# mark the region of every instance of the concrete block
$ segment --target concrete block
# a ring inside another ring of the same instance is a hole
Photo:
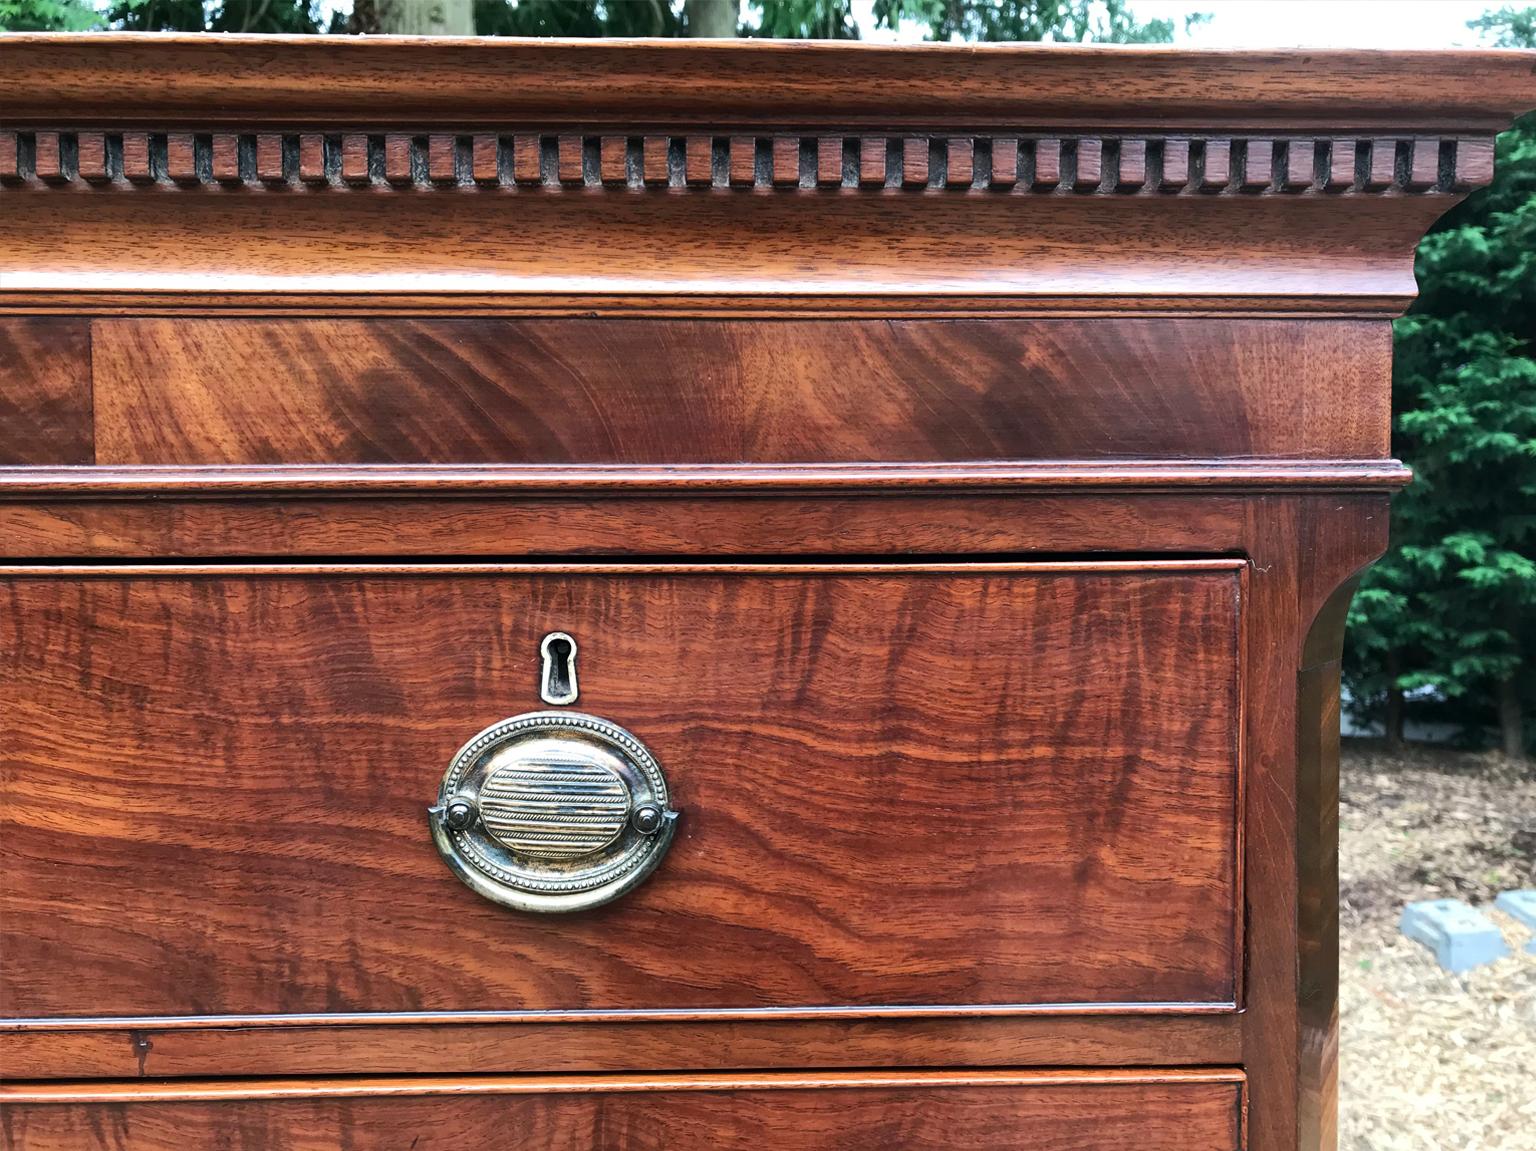
[[[1431,948],[1443,970],[1455,973],[1463,972],[1508,955],[1509,951],[1501,933],[1492,921],[1469,905],[1459,900],[1435,900],[1409,904],[1403,913],[1400,928],[1404,935]]]
[[[1502,893],[1496,899],[1495,906],[1528,927],[1536,931],[1536,890],[1516,890]],[[1527,942],[1525,950],[1531,954],[1536,954],[1536,937]]]

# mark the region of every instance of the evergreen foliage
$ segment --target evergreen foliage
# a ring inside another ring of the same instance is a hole
[[[1170,43],[1175,26],[1171,20],[1136,21],[1125,0],[874,0],[878,27],[893,28],[905,19],[926,26],[932,40]],[[77,30],[101,27],[134,31],[209,31],[295,33],[354,31],[345,15],[336,15],[327,26],[317,0],[109,0],[103,5],[84,0],[0,0],[0,30]],[[478,35],[589,37],[688,36],[690,0],[474,0],[475,28]],[[775,38],[857,39],[851,0],[748,0],[748,18],[737,31],[742,35]]]
[[[1507,755],[1522,755],[1532,732],[1524,731],[1536,697],[1536,301],[1536,115],[1529,115],[1499,138],[1494,182],[1446,215],[1419,247],[1416,267],[1421,297],[1395,328],[1394,450],[1416,470],[1413,484],[1394,501],[1392,548],[1364,579],[1351,611],[1345,672],[1358,712],[1389,719],[1389,737],[1395,737],[1402,693],[1426,695],[1471,731],[1497,723]],[[1504,9],[1472,24],[1499,33],[1501,45],[1536,46],[1536,8]]]
[[[89,0],[0,0],[0,31],[81,31],[99,28],[103,22],[101,17]]]

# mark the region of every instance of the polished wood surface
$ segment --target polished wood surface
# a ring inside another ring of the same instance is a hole
[[[89,322],[65,319],[0,317],[0,425],[0,466],[84,465],[94,463]]]
[[[0,497],[42,501],[88,501],[114,497],[168,498],[479,496],[711,496],[756,495],[899,496],[909,493],[993,494],[1005,491],[1051,494],[1113,490],[1129,495],[1193,489],[1202,494],[1243,492],[1254,494],[1307,489],[1326,492],[1395,491],[1408,481],[1412,472],[1396,460],[1247,460],[1200,461],[1082,460],[870,464],[506,465],[375,465],[107,466],[87,468],[0,467]]]
[[[621,120],[752,124],[788,122],[820,126],[845,120],[876,126],[1108,122],[1123,127],[1267,127],[1272,131],[1352,126],[1417,130],[1462,125],[1496,133],[1530,105],[1536,92],[1526,52],[1303,50],[1221,52],[1092,46],[972,44],[892,48],[834,41],[705,43],[661,40],[483,40],[137,35],[108,36],[23,35],[0,40],[0,61],[14,80],[0,103],[6,121],[46,125],[92,118],[117,123],[157,118],[198,121],[255,118],[289,125],[343,120],[368,127],[407,108],[416,124],[544,118],[579,124]]]
[[[1104,309],[1126,299],[1220,313],[1287,311],[1299,296],[1332,314],[1389,317],[1402,311],[1415,293],[1413,244],[1460,195],[1178,195],[1163,200],[1135,195],[1031,196],[973,193],[712,190],[702,194],[599,192],[614,202],[596,213],[584,188],[520,194],[422,191],[399,194],[165,188],[77,190],[30,182],[4,191],[7,248],[0,306],[78,312],[111,311],[125,293],[188,294],[203,301],[283,312],[286,294],[325,298],[324,311],[441,308],[460,301],[498,309],[553,303],[606,314],[609,298],[642,298],[661,311],[690,308],[702,314],[806,312],[866,306],[905,307],[919,297],[965,311],[1020,311],[1073,304]]]
[[[107,190],[122,184],[216,189],[395,192],[410,189],[649,191],[788,190],[996,192],[1015,196],[1116,193],[1157,195],[1301,193],[1446,195],[1488,182],[1493,156],[1491,141],[1479,138],[1306,137],[1186,138],[1008,134],[900,135],[855,130],[856,134],[626,134],[534,131],[415,134],[407,131],[361,132],[41,130],[21,133],[0,129],[0,184]]]
[[[1184,1062],[1195,1049],[1210,1063],[1237,1065],[1241,1060],[1241,1016],[1229,1013],[1088,1014],[1064,1011],[956,1016],[755,1018],[747,1025],[709,1020],[610,1022],[433,1015],[293,1017],[212,1021],[205,1018],[0,1024],[0,1063],[14,1079],[180,1078],[189,1076],[312,1075],[527,1072],[601,1072],[617,1067],[690,1067],[718,1069],[908,1067],[1153,1067]]]
[[[1386,323],[1204,320],[755,322],[550,320],[367,321],[95,320],[91,340],[97,456],[100,465],[452,464],[917,462],[1089,458],[1377,459],[1389,453]]]
[[[1005,495],[852,497],[790,495],[660,496],[621,499],[365,498],[354,494],[299,500],[276,498],[213,499],[187,494],[134,501],[109,496],[42,502],[0,501],[0,553],[12,558],[46,555],[106,558],[449,555],[498,557],[514,551],[535,555],[605,556],[622,554],[696,556],[715,550],[732,555],[954,555],[1058,550],[1066,537],[1085,552],[1222,550],[1239,538],[1244,502],[1233,494],[1205,496],[1197,502],[1166,495],[1035,495],[1028,516],[1018,515],[1019,500]]]
[[[98,497],[0,501],[0,553],[13,558],[47,555],[91,557],[305,556],[312,557],[436,554],[500,557],[512,553],[573,556],[826,555],[839,553],[866,556],[1085,552],[1201,553],[1234,551],[1250,542],[1244,497],[1231,489],[1188,495],[1079,486],[1072,495],[1053,487],[1021,498],[984,490],[965,494],[890,494],[880,499],[830,492],[779,495],[730,493],[689,497],[661,493],[622,498],[411,496],[407,494],[368,498],[366,492],[343,491],[297,499],[276,495],[217,498],[185,490],[170,494],[151,487],[140,500],[124,500],[122,489],[112,485]],[[1309,502],[1385,514],[1386,496],[1347,492],[1314,494]],[[1247,498],[1280,498],[1262,485]]]
[[[1244,1083],[1240,1073],[1218,1070],[1197,1072],[982,1072],[724,1076],[619,1076],[570,1079],[527,1077],[508,1079],[217,1082],[170,1089],[132,1085],[0,1089],[0,1130],[31,1151],[77,1151],[83,1142],[122,1151],[166,1151],[191,1145],[216,1151],[256,1145],[276,1151],[320,1151],[342,1146],[361,1151],[399,1147],[404,1133],[419,1150],[505,1145],[508,1138],[525,1151],[562,1151],[575,1147],[700,1150],[763,1144],[792,1149],[824,1148],[1001,1151],[1235,1151],[1242,1143]]]
[[[1199,52],[1025,47],[113,37],[0,37],[0,531],[0,726],[1,1071],[6,1141],[34,1150],[407,1145],[850,1146],[1334,1151],[1337,1029],[1336,725],[1340,634],[1353,579],[1386,546],[1386,497],[1409,476],[1388,454],[1389,322],[1413,297],[1413,248],[1437,216],[1492,176],[1493,136],[1536,99],[1530,53]],[[542,628],[582,628],[583,701],[647,738],[674,778],[685,830],[659,873],[618,905],[565,922],[522,918],[473,897],[429,848],[423,813],[452,750],[479,726],[535,706],[533,652]]]
[[[1236,991],[1237,643],[1241,564],[1209,564],[641,569],[287,569],[13,569],[5,574],[7,748],[4,1011],[25,1017],[400,1011],[844,1008],[1233,1003]],[[436,859],[422,814],[455,747],[507,713],[534,709],[538,640],[558,629],[582,643],[582,708],[623,719],[666,766],[684,823],[660,873],[618,904],[579,917],[518,916],[474,897]]]
[[[1345,52],[1234,54],[1003,46],[896,50],[824,44],[735,45],[198,39],[115,36],[111,41],[11,36],[0,48],[15,82],[0,99],[0,195],[6,200],[7,262],[0,306],[109,315],[153,296],[157,308],[350,311],[573,309],[586,314],[902,314],[1190,310],[1229,315],[1296,311],[1391,317],[1413,297],[1412,247],[1440,212],[1491,177],[1492,133],[1536,99],[1536,79],[1520,53],[1377,54]]]

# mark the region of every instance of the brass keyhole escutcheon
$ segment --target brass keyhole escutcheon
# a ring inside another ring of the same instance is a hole
[[[441,781],[437,802],[428,809],[431,832],[439,852],[459,879],[485,898],[524,911],[567,912],[597,907],[631,890],[653,871],[669,848],[678,820],[660,764],[637,737],[607,719],[570,710],[518,714],[482,730],[458,751]],[[570,634],[556,630],[541,640],[540,696],[545,703],[563,707],[577,700],[577,643]]]
[[[540,687],[540,698],[547,704],[561,706],[576,702],[579,692],[577,677],[577,643],[569,634],[556,631],[545,636],[540,645],[542,664]]]

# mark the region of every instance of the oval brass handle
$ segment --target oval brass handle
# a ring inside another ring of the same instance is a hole
[[[570,912],[604,904],[632,889],[654,870],[670,846],[679,813],[670,808],[667,783],[657,760],[635,736],[607,720],[575,711],[529,713],[509,718],[478,733],[454,755],[429,814],[434,843],[455,874],[478,894],[504,905],[528,911]]]

